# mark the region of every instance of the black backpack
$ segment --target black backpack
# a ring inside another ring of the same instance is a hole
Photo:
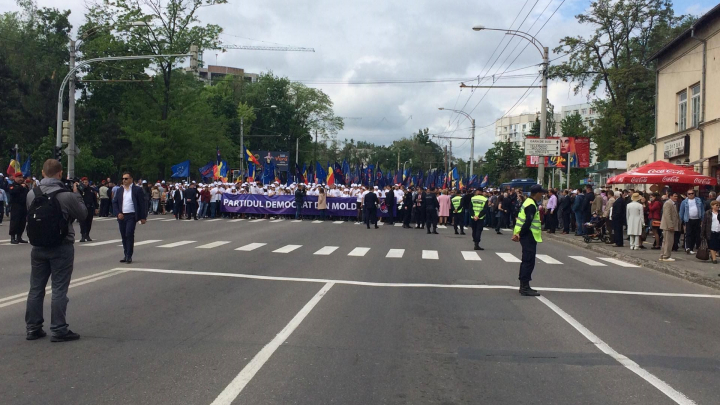
[[[33,246],[44,247],[51,247],[60,245],[68,234],[68,222],[62,213],[60,204],[56,196],[60,193],[69,191],[62,189],[45,195],[38,187],[34,187],[34,198],[27,213],[27,234],[30,242]]]

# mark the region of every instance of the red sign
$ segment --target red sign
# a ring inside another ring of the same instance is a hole
[[[561,155],[556,157],[544,157],[545,168],[567,168],[566,163],[569,158],[571,168],[588,168],[590,165],[590,138],[560,137],[554,139],[560,139],[561,151]],[[539,156],[526,156],[526,167],[537,167],[539,160]],[[539,139],[535,137],[528,137],[525,139]]]

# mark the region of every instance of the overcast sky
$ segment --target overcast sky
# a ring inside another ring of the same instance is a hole
[[[562,36],[588,33],[590,29],[577,23],[574,16],[584,10],[591,2],[578,0],[440,1],[418,0],[375,1],[319,0],[308,1],[230,0],[229,4],[203,8],[199,15],[202,22],[218,24],[224,28],[223,43],[242,45],[289,45],[315,48],[316,53],[233,50],[223,53],[205,51],[204,63],[238,67],[253,73],[272,71],[277,75],[308,82],[308,86],[320,88],[331,96],[338,116],[363,118],[358,120],[346,120],[346,127],[337,137],[386,144],[427,127],[433,133],[457,137],[468,137],[470,124],[466,119],[445,111],[439,111],[438,107],[464,109],[477,121],[475,156],[482,155],[493,142],[494,121],[514,106],[509,115],[537,111],[540,103],[540,89],[533,89],[521,100],[526,89],[459,90],[459,80],[502,74],[507,69],[506,75],[529,75],[501,80],[497,84],[530,85],[539,67],[515,70],[541,62],[540,54],[533,46],[518,38],[511,40],[500,32],[487,31],[475,32],[470,28],[479,24],[489,27],[528,31],[552,51]],[[574,95],[569,85],[561,82],[550,83],[548,94],[558,113],[561,106],[588,101],[588,94]],[[82,24],[85,0],[36,0],[40,6],[72,9],[71,21],[75,28]],[[702,14],[716,4],[711,0],[675,0],[676,13]],[[411,84],[331,84],[327,82],[358,82],[384,80],[432,80],[450,79],[446,82]],[[467,159],[470,154],[470,141],[457,139],[453,143],[453,155]],[[18,9],[14,0],[0,0],[0,12]]]

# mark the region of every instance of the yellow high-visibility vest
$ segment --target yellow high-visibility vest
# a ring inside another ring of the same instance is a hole
[[[462,198],[462,196],[457,195],[459,196],[454,196],[451,200],[451,202],[454,208],[456,213],[460,213],[462,212],[462,208],[460,206]]]
[[[536,208],[536,212],[533,218],[530,227],[533,236],[536,242],[542,242],[541,233],[542,235],[541,227],[540,214],[535,201],[531,198],[527,198],[522,205],[522,206],[518,215],[514,229],[514,234],[519,234],[522,227],[526,221],[525,208],[530,205],[534,205]]]
[[[481,217],[480,214],[484,208],[488,200],[486,196],[480,195],[476,195],[471,198],[471,202],[473,207],[474,215],[479,217],[479,219],[484,219],[485,215],[484,212]]]

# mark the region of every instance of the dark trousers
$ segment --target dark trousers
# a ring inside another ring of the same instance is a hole
[[[409,227],[410,226],[411,218],[412,217],[411,212],[412,212],[410,208],[406,208],[403,210],[404,214],[403,223],[405,227]]]
[[[532,280],[531,276],[535,266],[536,257],[537,243],[530,232],[528,235],[520,237],[520,242],[522,249],[522,260],[519,272],[519,280],[522,282],[528,282]]]
[[[689,219],[685,226],[685,249],[695,250],[699,247],[701,238],[700,237],[701,223],[701,219]]]
[[[386,221],[388,225],[393,225],[394,223],[394,205],[387,205],[388,214],[387,221]]]
[[[496,219],[495,228],[496,232],[499,232],[501,228],[503,228],[507,227],[507,215],[504,211],[500,211],[496,213]]]
[[[296,210],[295,219],[297,220],[302,218],[302,212],[303,202],[299,201],[297,201],[295,202],[296,206]]]
[[[677,251],[679,248],[680,239],[683,232],[682,232],[678,230],[674,232],[674,237],[672,247],[672,251]]]
[[[549,233],[555,233],[557,226],[557,211],[555,208],[552,213],[548,212],[546,222],[546,228],[548,229]]]
[[[481,241],[481,237],[484,227],[484,220],[482,219],[476,220],[472,219],[471,222],[472,234],[472,238],[474,243],[479,244]]]
[[[137,220],[135,213],[131,213],[127,214],[124,214],[124,219],[118,219],[119,228],[122,239],[122,243],[124,251],[125,258],[132,258],[134,246],[134,236]]]
[[[624,241],[623,226],[624,226],[623,221],[622,221],[618,219],[613,221],[613,232],[615,244],[616,246],[621,247],[624,245]]]
[[[94,207],[87,207],[87,215],[85,219],[86,220],[79,221],[81,230],[81,235],[88,236],[91,230],[93,218],[94,216]]]
[[[68,300],[67,294],[73,270],[74,256],[74,245],[70,243],[64,243],[58,246],[50,247],[33,247],[31,253],[31,268],[30,289],[28,295],[25,318],[27,331],[31,332],[41,329],[44,323],[43,312],[43,306],[45,291],[49,278],[52,277],[51,320],[51,333],[55,336],[61,336],[67,333],[66,312]]]
[[[177,202],[175,202],[173,206],[173,211],[174,215],[177,219],[181,218],[184,210],[184,205]]]
[[[571,218],[571,213],[569,210],[565,209],[562,213],[563,225],[563,232],[569,233],[570,232]]]
[[[459,212],[461,213],[457,213],[453,214],[453,226],[455,231],[457,232],[459,225],[461,233],[462,232],[464,232],[464,219],[465,213],[463,212]],[[473,221],[473,223],[475,222],[477,221]]]
[[[10,220],[9,235],[14,236],[21,238],[26,226],[26,212],[14,209],[11,210]]]
[[[378,222],[377,217],[377,211],[375,207],[371,208],[365,208],[364,211],[364,220],[365,224],[369,227],[373,223],[376,227]]]
[[[426,210],[425,215],[425,220],[427,228],[427,231],[430,232],[431,230],[430,231],[431,226],[433,227],[433,231],[437,231],[438,219],[438,215],[437,210],[434,209],[430,210]]]
[[[198,208],[197,203],[190,202],[186,204],[186,213],[187,219],[189,219],[193,216],[196,220],[197,218],[197,212]]]
[[[108,198],[103,198],[105,199],[100,199],[100,203],[99,214],[100,217],[107,217],[109,213],[110,203],[110,199]]]
[[[424,229],[425,223],[425,211],[421,208],[423,207],[416,207],[415,210],[416,223],[418,227],[423,227]]]
[[[0,224],[2,223],[4,215],[5,215],[5,205],[4,201],[0,201]]]

